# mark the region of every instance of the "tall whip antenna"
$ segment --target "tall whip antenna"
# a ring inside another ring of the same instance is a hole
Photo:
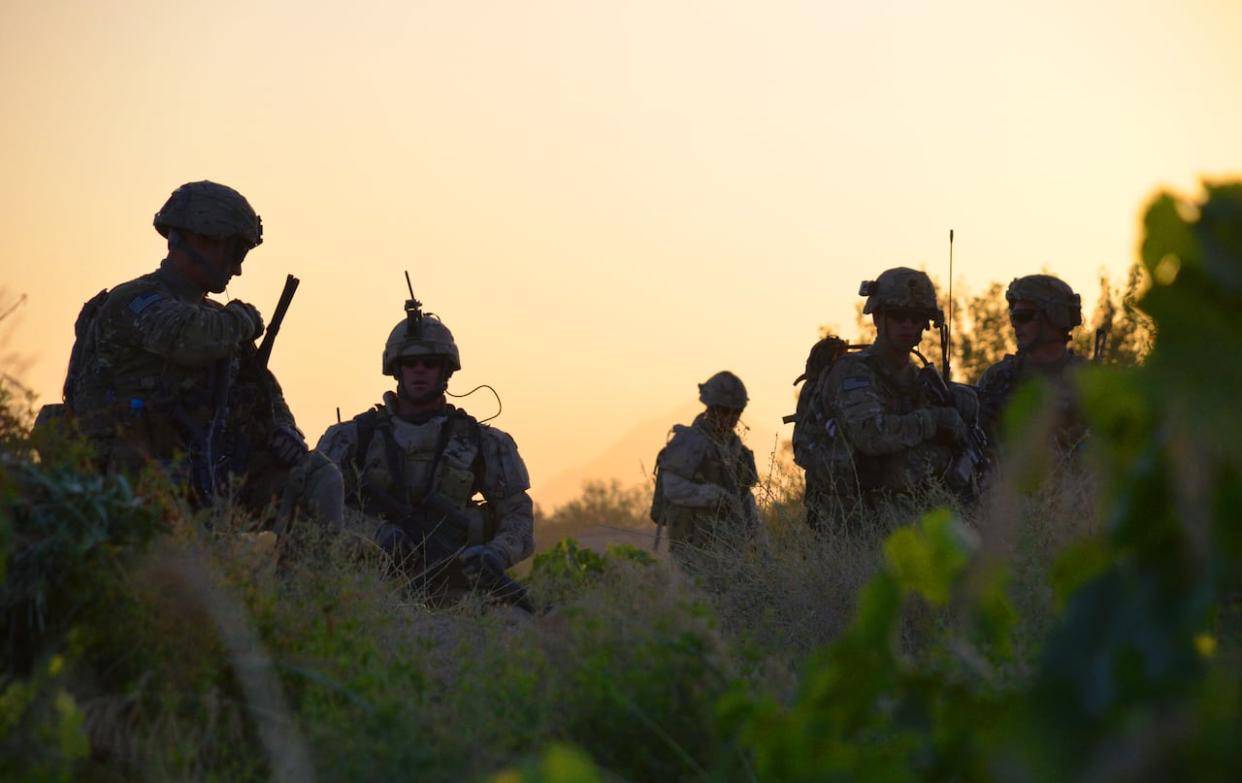
[[[953,309],[953,257],[954,229],[949,229],[949,277],[947,317],[940,329],[942,359],[941,364],[941,374],[946,383],[951,380],[951,365],[950,361],[951,341],[951,328]]]

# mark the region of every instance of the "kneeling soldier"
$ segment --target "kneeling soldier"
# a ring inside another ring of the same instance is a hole
[[[232,277],[241,275],[246,254],[263,241],[261,220],[244,197],[232,188],[207,180],[179,186],[153,219],[156,230],[167,239],[168,254],[156,271],[101,292],[84,306],[75,326],[76,337],[65,385],[63,413],[93,446],[101,470],[134,472],[152,460],[192,486],[196,501],[206,505],[238,483],[241,501],[255,509],[277,498],[286,509],[299,500],[325,525],[335,528],[342,523],[342,480],[337,468],[319,453],[309,451],[279,386],[253,342],[264,333],[264,321],[255,307],[235,299],[224,305],[205,295],[223,292]]]

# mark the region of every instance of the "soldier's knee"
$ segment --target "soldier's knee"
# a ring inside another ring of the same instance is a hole
[[[332,461],[320,452],[312,450],[302,457],[294,468],[295,478],[294,483],[306,504],[321,523],[333,530],[340,531],[344,525],[344,481],[339,469]]]

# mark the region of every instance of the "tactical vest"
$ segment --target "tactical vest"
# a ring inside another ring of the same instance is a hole
[[[357,439],[351,465],[359,479],[358,498],[365,513],[380,514],[393,523],[404,526],[444,514],[429,506],[447,507],[464,513],[469,521],[462,545],[485,543],[495,537],[496,521],[485,505],[472,500],[480,488],[484,469],[481,424],[463,411],[450,407],[447,418],[436,435],[403,447],[396,438],[392,414],[381,404],[353,418]]]

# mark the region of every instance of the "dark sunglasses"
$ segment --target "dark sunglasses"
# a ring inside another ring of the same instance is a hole
[[[401,358],[399,363],[403,367],[415,368],[420,366],[429,369],[442,369],[445,365],[444,357],[432,355],[424,355],[422,356],[413,356]]]
[[[884,314],[889,318],[897,322],[912,323],[921,323],[925,325],[929,321],[928,316],[924,312],[917,310],[901,308],[887,309]]]
[[[1018,310],[1012,310],[1009,315],[1011,323],[1018,324],[1026,324],[1035,319],[1038,315],[1038,311],[1034,309],[1022,309]]]
[[[225,240],[225,250],[228,258],[235,263],[241,263],[253,246],[247,239],[241,236],[234,236]]]

